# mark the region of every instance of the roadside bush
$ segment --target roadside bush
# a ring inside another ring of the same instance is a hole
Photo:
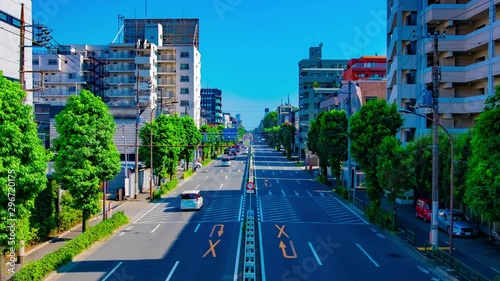
[[[393,220],[393,215],[390,213],[384,211],[380,206],[376,204],[370,203],[370,204],[365,212],[371,222],[377,225],[382,228],[392,230]]]
[[[324,175],[320,174],[316,179],[320,182],[324,184],[327,184],[327,179]]]
[[[193,175],[193,169],[191,168],[189,168],[188,171],[184,172],[183,175],[183,179],[186,179]]]
[[[153,199],[160,199],[162,194],[163,195],[166,194],[170,191],[176,188],[177,184],[178,184],[178,180],[174,178],[175,179],[173,179],[162,185],[161,186],[159,190],[155,190],[153,193]]]
[[[54,252],[43,257],[42,259],[28,263],[15,274],[12,279],[14,281],[36,281],[41,280],[51,272],[68,263],[77,255],[88,248],[97,241],[100,241],[112,234],[115,230],[129,221],[122,210],[114,214],[110,219],[105,220],[78,236],[69,241],[62,247]]]
[[[348,194],[349,196],[347,188],[340,186],[342,187],[337,187],[335,190],[336,193],[344,199],[348,199]]]
[[[73,208],[73,200],[69,192],[63,192],[61,196],[61,211],[56,219],[57,227],[56,231],[59,232],[65,231],[70,229],[82,221],[82,212],[78,210]]]
[[[32,245],[38,243],[43,242],[49,239],[50,234],[56,230],[56,210],[55,205],[57,198],[58,187],[56,181],[52,180],[47,182],[46,187],[35,199],[35,206],[30,217],[30,225],[31,227],[30,232],[31,239],[28,243]]]
[[[212,160],[213,159],[208,158],[206,160],[205,158],[202,162],[202,165],[205,166],[209,164]]]

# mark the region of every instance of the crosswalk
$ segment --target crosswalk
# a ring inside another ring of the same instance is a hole
[[[342,224],[368,224],[367,222],[354,212],[343,204],[339,199],[330,197],[314,197],[313,200],[315,200],[320,208],[331,218],[331,223]]]
[[[224,196],[210,199],[207,205],[203,207],[206,208],[202,214],[201,221],[203,222],[207,221],[228,222],[237,222],[241,220],[240,206],[241,204],[241,196]]]
[[[172,200],[168,200],[165,202],[158,203],[136,220],[134,223],[166,223],[170,221],[174,211],[175,213],[179,209],[178,202],[177,204]]]
[[[260,216],[260,221],[264,222],[265,221],[271,222],[274,221],[288,221],[286,222],[300,221],[294,209],[289,201],[287,197],[281,196],[278,197],[274,196],[259,196],[259,201],[260,209],[257,216]]]

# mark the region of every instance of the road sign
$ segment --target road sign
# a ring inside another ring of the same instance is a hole
[[[247,185],[246,190],[247,188],[247,193],[254,193],[254,191],[255,187],[253,182],[248,182]]]

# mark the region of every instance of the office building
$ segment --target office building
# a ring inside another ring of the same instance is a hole
[[[368,80],[380,80],[385,78],[386,74],[386,56],[361,56],[363,57],[350,59],[347,63],[347,67],[343,73],[343,81]]]
[[[500,31],[498,7],[500,0],[440,0],[419,1],[392,0],[388,2],[387,43],[387,98],[389,103],[395,103],[402,108],[410,104],[422,105],[426,90],[432,90],[433,86],[432,72],[435,61],[432,35],[438,34],[438,62],[441,72],[439,86],[439,122],[452,133],[462,133],[475,126],[475,120],[483,110],[485,99],[493,93],[495,85],[500,84],[500,59],[498,52],[500,45]],[[399,136],[404,143],[432,132],[432,123],[417,116],[410,115],[405,117],[405,122]],[[423,114],[431,114],[430,108],[420,108],[416,111]]]
[[[317,47],[310,47],[308,59],[303,59],[298,63],[299,69],[299,126],[299,135],[296,141],[297,147],[300,151],[302,155],[307,147],[307,134],[311,121],[316,119],[320,109],[320,100],[324,97],[337,92],[341,83],[343,70],[346,68],[347,60],[322,59],[322,43]]]
[[[1,40],[0,49],[0,70],[5,78],[13,81],[20,82],[21,56],[23,60],[22,66],[24,70],[23,79],[23,89],[27,90],[27,95],[25,102],[32,105],[33,101],[31,91],[33,87],[31,72],[32,52],[31,50],[33,34],[32,21],[32,1],[28,0],[18,0],[16,1],[0,1],[0,36]],[[20,42],[21,24],[24,19],[24,43],[23,54],[21,54]],[[20,5],[23,4],[24,10]],[[22,11],[23,17],[20,16]]]
[[[209,89],[205,88],[201,90],[201,109],[202,125],[206,124],[207,125],[218,125],[224,123],[223,119],[222,108],[222,91],[218,89]]]

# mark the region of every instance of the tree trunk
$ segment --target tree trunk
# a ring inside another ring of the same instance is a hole
[[[86,231],[88,226],[89,212],[87,210],[83,210],[82,213],[82,233]]]

